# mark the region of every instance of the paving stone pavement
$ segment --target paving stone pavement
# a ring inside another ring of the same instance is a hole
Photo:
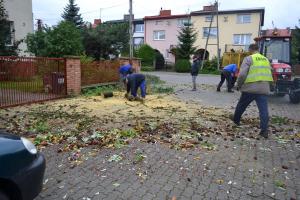
[[[112,149],[92,147],[88,147],[81,150],[82,162],[78,162],[78,166],[68,160],[72,152],[57,153],[58,145],[50,146],[42,150],[47,160],[47,165],[43,190],[36,200],[66,199],[71,200],[98,200],[103,199],[112,200],[116,199],[141,200],[155,199],[153,200],[184,200],[188,199],[197,200],[222,199],[269,200],[291,200],[300,199],[300,145],[298,141],[284,142],[278,142],[272,135],[269,139],[241,138],[229,139],[218,136],[208,136],[203,139],[215,145],[216,149],[211,151],[200,148],[185,150],[176,150],[159,143],[144,143],[137,140],[131,141],[129,145],[120,149]],[[207,87],[200,84],[200,92],[191,92],[185,84],[189,84],[189,75],[180,74],[177,78],[183,85],[176,86],[176,97],[190,101],[195,101],[210,106],[216,106],[231,109],[238,98],[238,94],[216,93],[213,88],[218,77],[212,76],[201,76],[199,80],[208,79],[211,87]],[[270,112],[275,115],[299,118],[299,106],[292,105],[287,102],[271,97],[270,102]],[[169,77],[168,83],[175,85],[172,82],[175,75],[168,73],[161,76],[165,81]],[[120,155],[123,159],[118,162],[108,162],[112,155]],[[146,156],[142,161],[136,162],[136,151]],[[248,110],[248,114],[254,111],[254,107]]]
[[[67,159],[70,153],[64,153],[56,154],[56,146],[46,149],[47,168],[44,183],[44,190],[37,199],[68,199],[72,200],[81,199],[169,199],[175,198],[180,199],[271,199],[286,199],[291,200],[300,198],[300,176],[299,143],[280,144],[272,140],[254,140],[237,139],[233,141],[216,137],[205,138],[216,145],[217,149],[213,151],[195,149],[186,151],[178,151],[159,144],[150,144],[134,141],[127,147],[118,150],[106,149],[96,149],[87,148],[80,152],[84,155],[90,155],[92,151],[94,156],[86,156],[88,159],[78,166],[73,168]],[[135,153],[137,149],[147,157],[140,163],[134,163]],[[118,162],[108,162],[109,158],[115,154],[119,155],[124,159]],[[283,188],[277,187],[282,184]]]

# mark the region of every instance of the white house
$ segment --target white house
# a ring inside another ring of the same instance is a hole
[[[7,12],[11,27],[11,38],[10,42],[7,43],[7,45],[12,45],[14,41],[18,41],[24,39],[28,33],[33,33],[33,19],[32,4],[32,0],[4,0],[4,6]],[[20,56],[29,55],[25,52],[27,48],[25,42],[22,42],[19,46],[20,51],[21,49]]]

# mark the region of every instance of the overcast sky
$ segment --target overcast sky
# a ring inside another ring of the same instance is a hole
[[[299,26],[300,12],[300,0],[219,0],[220,10],[225,10],[247,8],[265,7],[265,24],[264,28],[273,28],[272,21],[277,28],[295,27],[295,25]],[[161,7],[164,9],[171,9],[173,14],[184,14],[193,11],[202,10],[203,5],[208,5],[215,1],[212,0],[133,0],[133,12],[136,18],[142,18],[145,16],[157,15]],[[101,17],[102,21],[122,19],[124,14],[127,14],[129,9],[129,0],[75,0],[75,2],[80,8],[80,12],[85,22],[86,21],[93,22],[94,19]],[[45,24],[54,25],[62,19],[61,16],[64,7],[68,4],[68,0],[33,0],[33,7],[34,19],[42,19]]]

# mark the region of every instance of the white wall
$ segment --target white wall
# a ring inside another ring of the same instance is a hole
[[[28,33],[33,33],[33,21],[32,4],[32,0],[4,0],[4,5],[6,10],[8,14],[9,20],[14,22],[15,34],[15,40],[21,40],[25,38]],[[28,54],[24,52],[27,48],[25,43],[23,42],[18,46],[21,50],[20,54],[21,56],[28,55]]]

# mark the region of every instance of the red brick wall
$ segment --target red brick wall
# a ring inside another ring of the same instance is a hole
[[[79,95],[81,91],[81,71],[80,58],[78,57],[67,57],[66,60],[66,75],[67,93],[69,95]]]

